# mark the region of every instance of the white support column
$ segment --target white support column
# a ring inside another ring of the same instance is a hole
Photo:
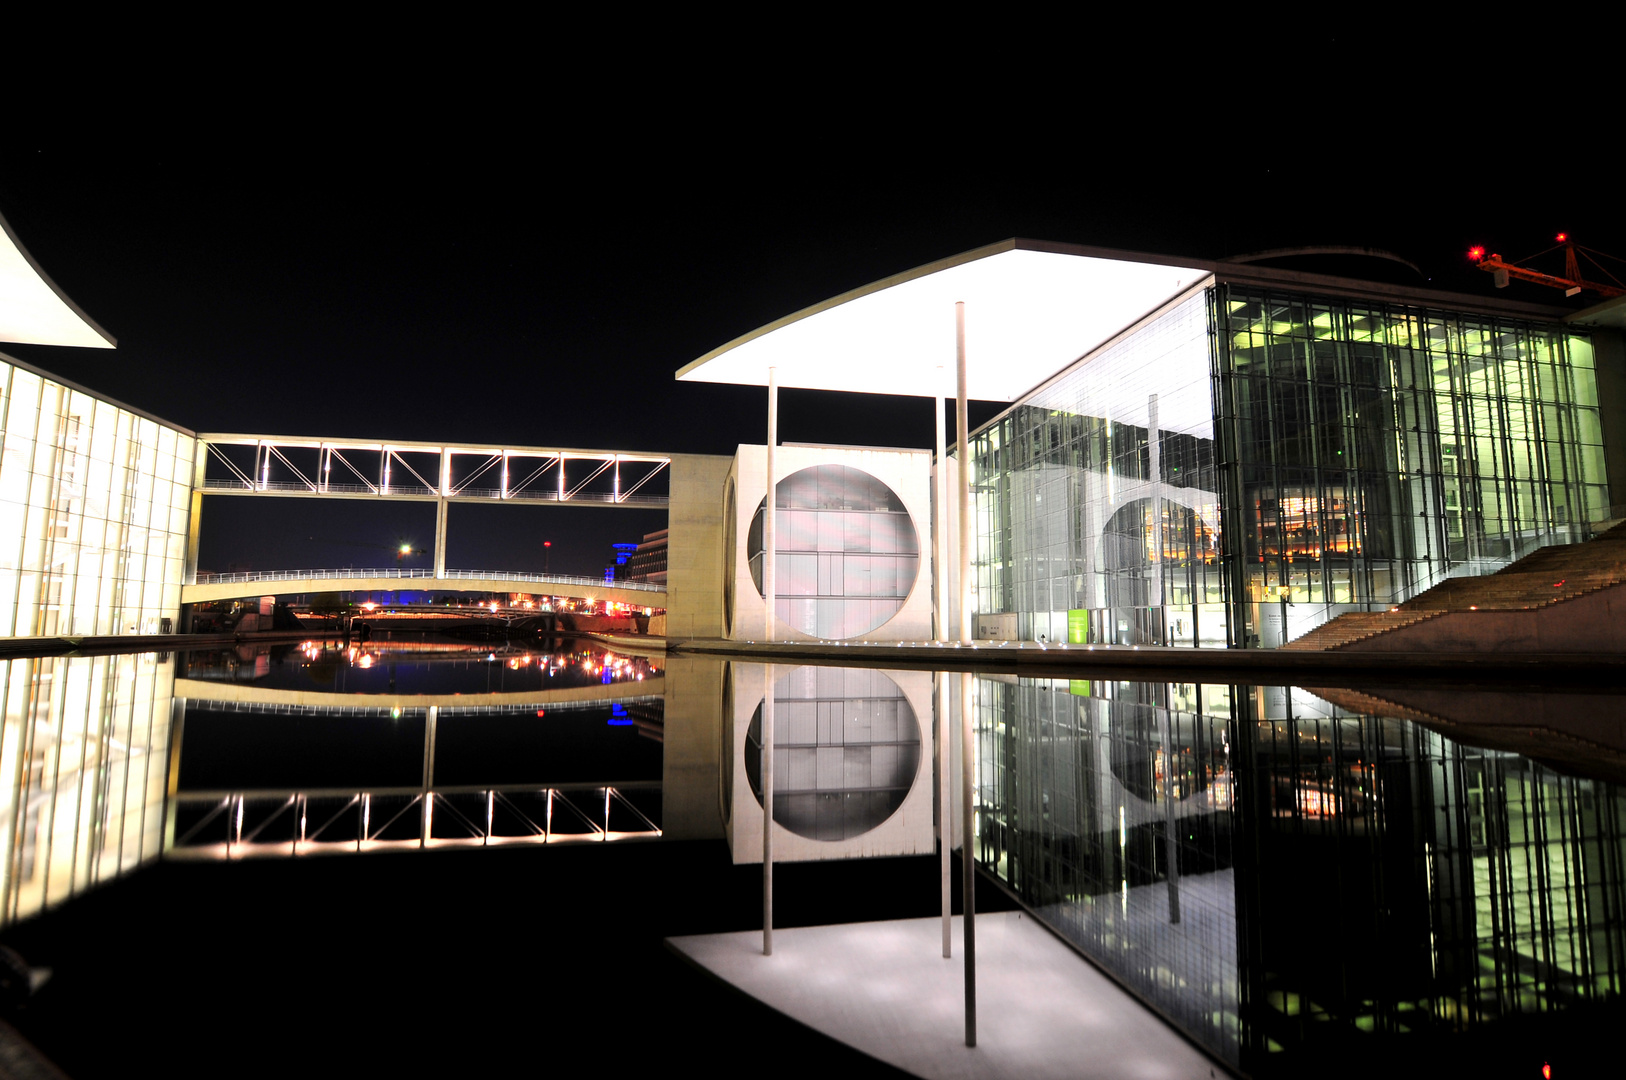
[[[433,559],[434,577],[442,580],[446,575],[446,552],[449,509],[449,500],[443,497],[436,500],[436,508],[437,512]]]
[[[972,673],[961,672],[960,687],[962,758],[961,767],[962,894],[964,949],[965,1041],[968,1047],[976,1046],[975,901],[974,897],[975,863],[972,778],[974,759]],[[965,647],[971,645],[970,464],[964,301],[956,303],[957,371],[958,514],[959,520],[958,587],[960,643]]]
[[[558,461],[558,500],[563,501],[566,495],[565,460],[565,456],[562,451],[557,455]]]
[[[432,834],[433,805],[434,761],[438,712],[438,706],[427,707],[423,761],[422,794],[422,818],[420,847],[426,846]]]
[[[509,496],[509,484],[510,452],[505,449],[502,452],[500,496],[501,500],[506,500]]]
[[[764,667],[764,688],[761,761],[763,808],[763,954],[771,957],[773,950],[773,823],[774,665],[769,664]],[[764,522],[762,575],[765,605],[765,640],[770,641],[775,637],[776,601],[776,464],[778,387],[776,367],[768,369],[768,404],[766,458],[766,488]]]

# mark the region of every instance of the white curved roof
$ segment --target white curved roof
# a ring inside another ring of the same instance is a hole
[[[8,223],[0,217],[0,342],[107,348],[115,347],[115,340],[79,309],[50,279],[21,245]]]
[[[1012,239],[941,260],[854,290],[788,316],[722,346],[678,370],[678,380],[764,385],[771,365],[782,387],[925,396],[955,394],[955,302],[966,302],[967,379],[970,398],[1010,402],[1148,314],[1210,276],[1213,268],[1198,262],[1168,262],[1152,256]]]

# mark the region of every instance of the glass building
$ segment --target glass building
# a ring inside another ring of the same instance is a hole
[[[977,611],[1017,613],[1020,637],[1055,641],[1274,647],[1346,611],[1384,609],[1453,576],[1487,574],[1541,545],[1584,540],[1592,523],[1612,518],[1592,336],[1582,327],[1390,301],[1213,280],[1186,293],[1044,382],[973,436]]]
[[[124,407],[0,354],[0,636],[88,636],[169,632],[178,614],[188,540],[195,439],[191,432]]]

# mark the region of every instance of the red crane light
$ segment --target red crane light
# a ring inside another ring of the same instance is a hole
[[[1560,232],[1556,237],[1556,241],[1560,243],[1564,243],[1568,241],[1567,233]]]
[[[1468,250],[1468,258],[1472,261],[1478,262],[1484,258],[1485,252],[1484,247],[1476,245]]]

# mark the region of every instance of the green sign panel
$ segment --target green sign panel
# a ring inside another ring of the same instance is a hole
[[[1067,640],[1071,644],[1078,644],[1087,643],[1089,627],[1089,611],[1082,609],[1069,610],[1067,616],[1068,636]]]

